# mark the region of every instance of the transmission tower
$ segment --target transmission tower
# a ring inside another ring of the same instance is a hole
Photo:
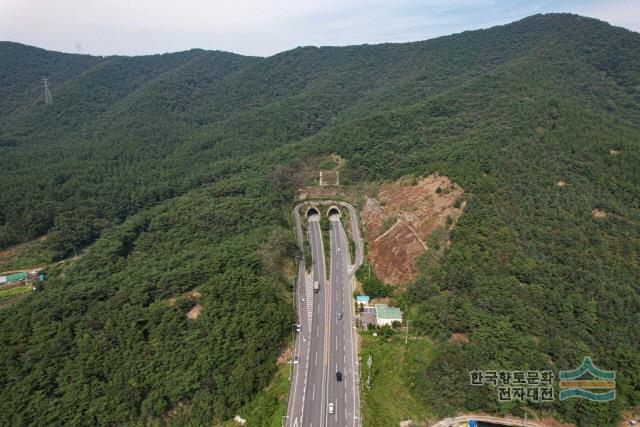
[[[48,79],[45,77],[44,79],[43,77],[45,105],[50,105],[53,103],[53,99],[50,90],[49,91]]]

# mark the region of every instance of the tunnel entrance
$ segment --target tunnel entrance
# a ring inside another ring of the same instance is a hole
[[[339,218],[341,215],[339,209],[335,206],[333,206],[329,208],[327,216],[330,217],[334,215],[337,215]]]
[[[307,211],[306,216],[307,214],[307,218],[308,218],[314,215],[319,215],[319,211],[314,207],[310,207]]]

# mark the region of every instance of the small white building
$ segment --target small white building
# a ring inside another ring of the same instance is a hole
[[[397,308],[389,307],[385,304],[375,304],[376,320],[376,324],[379,326],[388,325],[392,325],[393,322],[402,322],[402,314],[401,310]]]

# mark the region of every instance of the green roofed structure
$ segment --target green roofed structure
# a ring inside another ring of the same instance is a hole
[[[400,309],[386,306],[388,304],[375,304],[376,320],[377,326],[390,325],[394,322],[402,322],[402,313]]]
[[[26,272],[17,272],[19,273],[15,273],[4,276],[0,276],[0,284],[4,283],[8,283],[21,280],[25,280],[29,277],[28,276]]]

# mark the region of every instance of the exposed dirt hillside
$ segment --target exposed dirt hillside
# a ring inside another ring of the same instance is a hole
[[[464,203],[460,200],[464,189],[450,181],[448,177],[433,174],[415,182],[403,180],[382,186],[376,198],[366,198],[361,214],[368,246],[368,257],[377,275],[385,282],[396,285],[402,285],[414,279],[417,273],[416,260],[420,254],[428,248],[427,239],[440,225],[447,228],[453,227],[464,208]]]

